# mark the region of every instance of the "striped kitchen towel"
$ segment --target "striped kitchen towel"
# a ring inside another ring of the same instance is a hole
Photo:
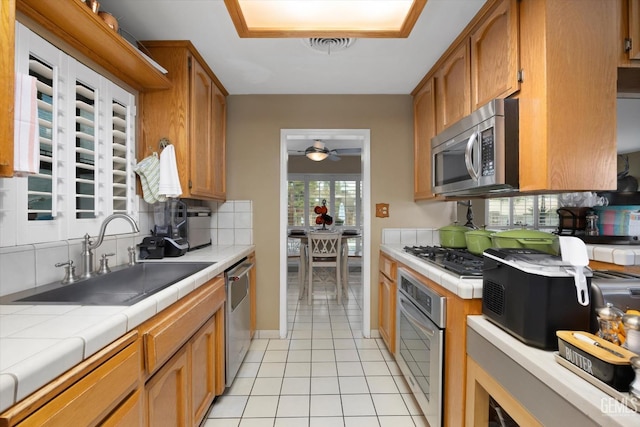
[[[166,197],[159,194],[160,170],[160,164],[157,153],[153,153],[153,155],[146,157],[137,164],[134,170],[140,177],[144,200],[149,204],[153,204],[159,201],[161,202],[166,201]]]
[[[39,157],[40,153],[38,129],[37,96],[36,78],[27,74],[20,73],[16,73],[15,80],[15,98],[14,121],[14,170],[17,176],[29,174],[34,174],[39,172]]]

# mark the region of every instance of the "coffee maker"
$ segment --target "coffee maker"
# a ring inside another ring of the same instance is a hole
[[[170,198],[165,202],[161,202],[154,205],[154,215],[155,225],[152,233],[154,237],[161,238],[164,240],[164,257],[177,257],[185,254],[189,248],[189,244],[187,240],[187,205],[179,199]]]

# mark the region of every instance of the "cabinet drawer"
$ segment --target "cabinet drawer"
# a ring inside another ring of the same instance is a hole
[[[223,304],[225,300],[225,292],[224,281],[223,277],[218,277],[208,284],[204,285],[201,290],[197,290],[165,311],[156,322],[143,326],[144,329],[148,328],[143,336],[145,347],[145,367],[148,374],[152,373],[173,355]]]
[[[379,260],[379,270],[387,276],[391,281],[395,282],[397,278],[396,272],[397,268],[397,263],[393,260],[381,254]]]
[[[137,340],[69,388],[22,422],[18,426],[65,426],[74,425],[93,426],[99,423],[129,394],[138,387],[140,375],[140,341]]]
[[[122,427],[143,426],[143,412],[141,396],[141,390],[136,390],[133,394],[126,399],[110,416],[101,423],[101,427]]]

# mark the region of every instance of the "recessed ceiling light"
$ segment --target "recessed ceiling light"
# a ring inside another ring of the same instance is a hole
[[[226,0],[224,1],[240,37],[287,38],[320,37],[407,38],[425,5],[427,0],[257,0]]]

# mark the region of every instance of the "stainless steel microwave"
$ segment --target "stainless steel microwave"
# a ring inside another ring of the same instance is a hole
[[[513,191],[518,188],[519,172],[519,116],[517,99],[495,99],[488,103],[443,131],[431,140],[432,158],[432,189],[435,194],[457,196],[478,195],[501,191]]]

